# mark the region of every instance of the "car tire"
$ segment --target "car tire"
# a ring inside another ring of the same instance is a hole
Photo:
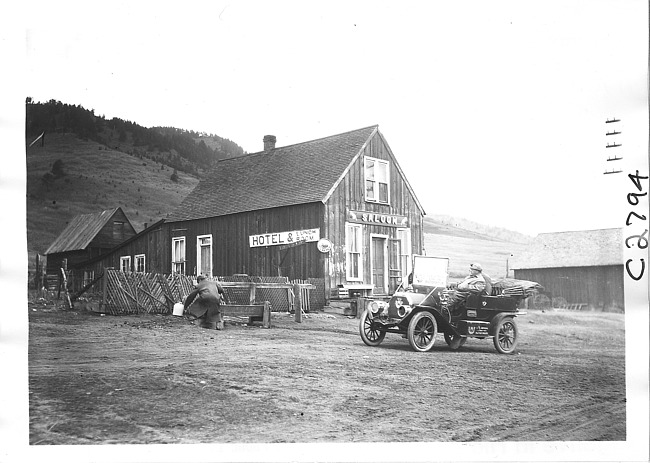
[[[359,324],[359,329],[360,335],[364,343],[369,346],[374,347],[379,345],[383,340],[387,332],[379,330],[375,328],[371,316],[370,318],[367,310],[364,310],[361,316]]]
[[[437,323],[435,317],[429,311],[421,311],[414,315],[410,321],[408,326],[407,335],[409,343],[414,350],[420,352],[425,352],[431,349],[434,344],[437,333]]]
[[[494,335],[493,342],[497,351],[502,354],[512,354],[515,350],[518,340],[518,328],[514,318],[512,317],[506,317],[499,320],[494,330]]]

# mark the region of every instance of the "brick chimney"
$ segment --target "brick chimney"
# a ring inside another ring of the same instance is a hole
[[[274,149],[275,149],[276,139],[277,138],[273,135],[265,135],[263,138],[264,147],[264,151],[268,151]]]

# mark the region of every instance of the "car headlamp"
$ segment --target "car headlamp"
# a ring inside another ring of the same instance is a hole
[[[371,301],[368,306],[369,309],[372,314],[377,314],[379,311],[380,307],[377,301]]]
[[[396,305],[397,307],[397,313],[400,318],[402,318],[409,314],[411,312],[412,308],[412,306],[399,304],[400,305]]]

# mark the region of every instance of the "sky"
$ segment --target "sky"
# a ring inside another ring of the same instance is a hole
[[[247,152],[261,151],[263,135],[276,134],[278,147],[378,124],[428,215],[451,215],[532,235],[544,232],[619,227],[625,224],[624,174],[604,175],[614,164],[627,170],[647,165],[647,5],[642,1],[586,1],[270,2],[255,1],[173,2],[113,2],[110,8],[92,8],[85,2],[61,3],[42,3],[24,27],[24,93],[39,102],[53,99],[95,110],[95,114],[131,120],[147,127],[168,126],[213,133],[236,142]],[[623,161],[607,162],[606,119],[620,118]]]

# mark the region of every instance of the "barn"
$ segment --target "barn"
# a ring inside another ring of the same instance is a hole
[[[46,274],[51,275],[58,275],[64,259],[67,259],[67,266],[72,268],[83,262],[101,255],[112,249],[117,245],[136,234],[134,228],[121,208],[118,207],[93,214],[83,214],[75,216],[46,250],[47,261]]]
[[[94,269],[104,266],[125,268],[121,263],[130,261],[132,270],[168,274],[224,276],[239,274],[270,277],[281,276],[293,280],[323,279],[326,295],[333,289],[357,290],[374,295],[388,295],[410,271],[412,254],[421,254],[423,247],[422,221],[425,212],[382,133],[376,125],[284,147],[276,147],[276,136],[263,136],[263,151],[219,161],[214,170],[199,183],[190,195],[162,221],[93,262]]]
[[[512,266],[515,278],[536,281],[545,288],[544,294],[551,299],[564,300],[570,306],[593,310],[624,311],[624,266],[622,228],[547,233],[539,234],[528,251],[516,256]]]

